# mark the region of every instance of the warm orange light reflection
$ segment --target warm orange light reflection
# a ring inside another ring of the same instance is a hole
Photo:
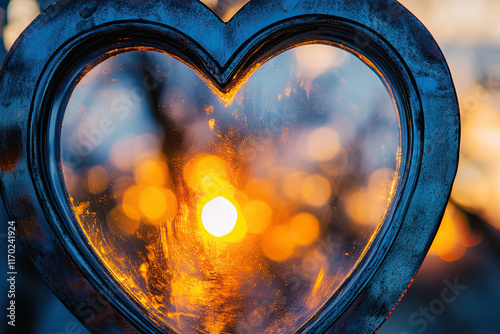
[[[461,258],[466,252],[468,247],[473,247],[481,242],[483,238],[483,235],[477,235],[470,230],[469,223],[465,214],[459,211],[453,204],[449,204],[446,210],[439,230],[428,253],[438,256],[445,261],[452,262]]]
[[[128,218],[136,220],[137,219],[144,218],[149,222],[153,224],[161,224],[174,217],[177,211],[177,200],[175,195],[171,190],[153,186],[132,186],[125,191],[122,204],[123,211]]]
[[[271,222],[272,216],[272,210],[270,206],[264,202],[257,200],[249,202],[245,205],[243,210],[248,226],[248,231],[251,233],[258,234],[264,231]]]
[[[226,164],[221,158],[213,155],[201,154],[193,158],[185,165],[183,173],[185,182],[194,191],[198,193],[205,193],[209,192],[214,193],[221,191],[231,191],[232,186],[228,180],[228,176]]]
[[[107,219],[108,225],[113,233],[122,233],[127,235],[131,235],[135,233],[138,229],[140,225],[140,220],[131,218],[124,213],[121,206],[116,206],[110,213]]]
[[[305,202],[313,206],[322,206],[326,204],[330,198],[332,194],[332,190],[330,183],[326,178],[319,175],[314,175],[306,178],[302,184],[302,197]]]
[[[210,130],[214,130],[215,126],[215,124],[216,124],[214,119],[210,119],[208,125],[209,123],[209,126]]]
[[[85,184],[85,186],[91,194],[99,194],[103,192],[108,188],[109,184],[109,177],[107,171],[101,166],[95,166],[88,171],[87,181]]]
[[[115,167],[122,171],[127,172],[131,171],[133,169],[134,165],[137,160],[142,161],[141,156],[148,152],[154,152],[158,149],[159,142],[158,138],[150,134],[145,134],[141,136],[132,136],[126,137],[122,140],[116,142],[113,146],[110,153],[110,160]]]
[[[308,245],[312,243],[316,240],[319,235],[319,223],[317,219],[314,215],[307,213],[302,213],[297,215],[291,220],[290,224],[291,232],[292,230],[293,239],[297,244],[302,245]]]
[[[177,209],[177,200],[175,194],[170,190],[151,186],[143,189],[140,196],[139,203],[142,213],[149,222],[156,224],[160,224],[175,216]]]
[[[346,211],[353,221],[359,224],[377,224],[382,219],[391,200],[394,194],[397,181],[397,172],[389,168],[385,168],[376,171],[370,175],[366,186],[354,190],[348,194],[347,193],[343,199],[346,207]]]
[[[208,232],[214,236],[221,237],[230,233],[235,227],[237,220],[237,211],[233,204],[225,198],[221,196],[219,196],[205,204],[202,211],[202,219],[203,225]]]
[[[332,129],[326,127],[322,127],[312,132],[309,138],[307,145],[307,151],[310,158],[319,161],[326,161],[330,160],[336,156],[340,149],[340,143],[339,138],[336,132]]]
[[[297,199],[300,197],[302,190],[302,186],[304,181],[308,174],[302,171],[298,171],[287,175],[283,181],[283,189],[286,195],[291,199]]]
[[[289,62],[263,71],[271,77],[251,77],[252,71],[266,64],[258,63],[227,93],[215,92],[198,77],[185,72],[191,69],[169,56],[145,52],[166,73],[180,73],[169,77],[168,86],[161,86],[153,104],[139,103],[125,114],[126,101],[109,111],[119,97],[129,93],[128,84],[117,85],[126,74],[127,62],[132,62],[131,74],[145,61],[128,54],[118,55],[84,77],[67,111],[63,130],[66,142],[89,143],[86,134],[93,133],[101,118],[112,118],[115,132],[102,133],[102,144],[86,146],[88,153],[81,165],[64,167],[66,183],[75,214],[89,242],[112,276],[155,322],[181,333],[284,333],[300,327],[326,302],[349,277],[371,245],[394,196],[398,178],[397,156],[398,142],[389,143],[385,133],[398,134],[397,116],[386,88],[369,68],[364,69],[373,76],[372,85],[356,85],[358,68],[351,73],[350,81],[339,80],[335,67],[358,60],[344,51],[324,45],[288,51]],[[377,118],[388,111],[381,130],[371,132],[370,113]],[[358,99],[360,86],[371,88],[365,96],[377,96],[369,104]],[[338,99],[329,87],[316,80],[319,76],[332,84],[346,99]],[[95,86],[112,93],[110,97],[100,91],[92,98]],[[247,88],[245,80],[255,80]],[[122,73],[114,79],[115,70]]]
[[[275,226],[266,231],[262,239],[262,250],[265,256],[274,261],[278,261],[279,262],[284,261],[291,257],[294,251],[294,241],[293,237],[292,230],[284,226]]]
[[[151,158],[143,161],[138,164],[134,171],[135,181],[138,185],[164,186],[168,179],[168,172],[167,165],[164,161],[157,159]]]

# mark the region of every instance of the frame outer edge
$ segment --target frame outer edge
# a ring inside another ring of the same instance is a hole
[[[456,171],[460,131],[458,107],[450,73],[441,51],[430,34],[416,18],[394,0],[328,0],[322,1],[252,0],[228,22],[224,23],[202,4],[195,1],[162,0],[160,5],[156,2],[144,3],[133,0],[112,0],[99,2],[95,0],[61,0],[41,14],[26,30],[14,45],[5,60],[0,73],[0,127],[7,135],[0,142],[2,161],[0,172],[0,189],[5,200],[10,217],[18,221],[22,245],[39,267],[50,268],[50,275],[43,276],[51,288],[64,284],[84,295],[83,291],[95,296],[97,292],[86,280],[67,275],[68,267],[72,273],[80,272],[65,252],[60,240],[56,238],[39,205],[31,206],[30,197],[35,191],[28,160],[29,148],[21,143],[30,143],[29,125],[31,105],[38,80],[52,56],[66,41],[97,26],[114,21],[114,19],[151,21],[173,27],[195,40],[221,65],[225,64],[247,40],[264,28],[278,21],[306,14],[320,14],[338,16],[357,22],[378,33],[384,32],[383,37],[397,50],[415,78],[421,99],[423,112],[424,150],[418,184],[399,234],[413,237],[407,240],[396,239],[383,264],[351,306],[336,322],[331,331],[355,333],[368,332],[380,326],[385,317],[395,306],[420,265],[440,222]],[[101,332],[114,328],[113,332],[132,333],[137,331],[115,310],[109,305],[99,316],[99,321],[92,322],[92,329]],[[69,292],[59,296],[67,304],[86,303],[77,293]],[[353,317],[360,310],[367,313],[367,320],[364,324]],[[57,265],[54,257],[58,257],[64,261]],[[370,16],[374,12],[382,15]],[[194,17],[186,20],[186,15]]]

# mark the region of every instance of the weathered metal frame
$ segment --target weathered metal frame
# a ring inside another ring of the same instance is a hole
[[[1,190],[10,218],[17,221],[19,241],[50,287],[74,314],[94,333],[163,333],[166,329],[143,315],[143,311],[132,304],[91,255],[71,228],[74,219],[57,182],[62,180],[57,164],[58,148],[57,133],[62,120],[53,107],[59,87],[74,74],[70,70],[83,65],[111,45],[151,47],[169,52],[191,64],[223,90],[231,89],[233,83],[249,69],[252,63],[270,58],[278,51],[305,42],[318,39],[340,44],[365,57],[383,72],[398,99],[407,165],[393,212],[374,246],[374,250],[360,265],[361,269],[298,333],[321,333],[326,331],[352,333],[372,332],[377,329],[399,301],[419,267],[436,232],[448,198],[458,162],[459,118],[456,95],[446,62],[434,39],[418,20],[394,0],[252,0],[228,22],[224,23],[205,6],[197,1],[74,0],[62,0],[43,12],[19,38],[4,62],[0,75],[0,120],[5,136],[0,145],[2,157]],[[80,307],[88,304],[89,298],[107,301],[98,317],[88,322]]]

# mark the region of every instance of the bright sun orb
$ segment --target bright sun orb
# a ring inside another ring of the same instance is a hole
[[[237,220],[237,211],[234,205],[224,197],[220,196],[211,200],[203,207],[202,214],[202,223],[206,230],[212,235],[216,237],[221,237],[230,233],[235,227]]]

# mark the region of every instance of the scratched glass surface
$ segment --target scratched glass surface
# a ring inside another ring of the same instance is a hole
[[[295,47],[258,66],[237,91],[225,95],[220,93],[195,70],[170,55],[150,50],[133,50],[114,56],[83,72],[65,108],[61,139],[64,180],[76,219],[94,252],[110,275],[158,326],[186,333],[292,333],[302,325],[349,279],[381,228],[390,208],[400,180],[401,138],[397,109],[390,91],[376,72],[355,55],[334,46],[316,44]]]

